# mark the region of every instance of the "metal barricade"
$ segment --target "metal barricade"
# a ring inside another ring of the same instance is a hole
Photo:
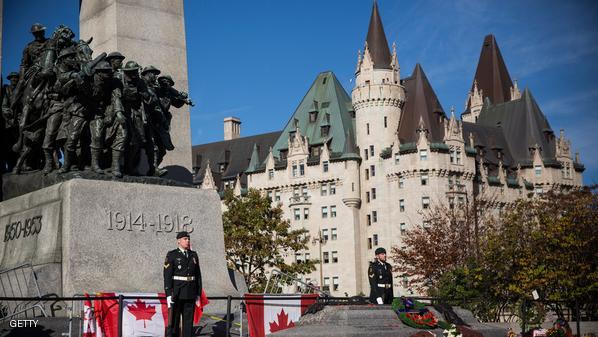
[[[31,317],[38,317],[40,312],[44,317],[48,317],[37,281],[36,275],[31,264],[26,264],[12,268],[0,271],[0,297],[37,297],[41,299],[16,302],[0,302],[0,323],[4,322],[13,318],[20,317],[28,318]]]

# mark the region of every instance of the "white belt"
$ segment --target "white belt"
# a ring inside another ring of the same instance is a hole
[[[378,287],[383,288],[391,288],[392,286],[392,284],[377,284]]]
[[[173,280],[186,281],[194,281],[195,279],[195,277],[193,276],[173,276]]]

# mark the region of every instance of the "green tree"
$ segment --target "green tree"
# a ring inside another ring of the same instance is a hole
[[[225,192],[224,203],[227,209],[223,214],[223,221],[226,255],[229,266],[242,274],[251,292],[262,291],[266,281],[266,269],[275,268],[292,275],[304,274],[315,270],[315,264],[319,261],[311,260],[299,263],[295,262],[289,263],[285,262],[285,256],[295,256],[295,252],[307,249],[309,238],[308,231],[304,229],[291,230],[289,220],[283,219],[283,211],[280,204],[273,207],[269,198],[263,195],[257,190],[251,188],[246,196],[235,196],[230,189]]]

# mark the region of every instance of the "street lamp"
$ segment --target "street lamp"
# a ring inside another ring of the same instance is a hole
[[[327,240],[322,237],[322,235],[321,230],[318,230],[318,236],[313,238],[312,240],[312,244],[314,244],[318,243],[319,247],[319,251],[320,279],[320,286],[322,290],[324,290],[323,273],[323,263],[322,248],[322,244],[325,244]]]

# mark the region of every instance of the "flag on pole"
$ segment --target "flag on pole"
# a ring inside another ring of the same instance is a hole
[[[296,298],[290,298],[291,296],[284,296],[286,299],[263,299],[265,295],[245,294],[247,309],[247,313],[250,337],[263,337],[270,333],[283,330],[294,327],[299,318],[304,314],[308,307],[316,302],[318,294],[308,294],[292,296]]]

